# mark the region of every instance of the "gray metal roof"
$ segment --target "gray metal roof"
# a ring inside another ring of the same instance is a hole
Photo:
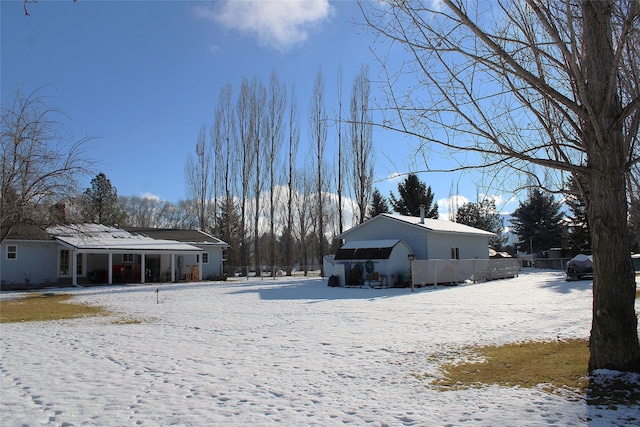
[[[124,227],[129,233],[146,236],[155,239],[162,239],[173,240],[184,243],[204,245],[209,245],[228,246],[228,244],[221,240],[205,232],[198,230],[170,229],[161,228]]]
[[[145,252],[149,253],[160,252],[184,253],[203,252],[200,248],[181,242],[170,240],[155,239],[147,236],[133,234],[125,230],[98,224],[76,224],[49,227],[47,231],[53,238],[62,244],[81,251],[92,252]]]

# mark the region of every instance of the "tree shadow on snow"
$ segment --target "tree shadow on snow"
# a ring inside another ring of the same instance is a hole
[[[553,290],[559,293],[566,294],[576,291],[580,291],[591,290],[593,283],[593,279],[576,280],[566,281],[565,273],[558,273],[557,278],[556,277],[541,284],[542,288]]]
[[[308,300],[310,303],[331,300],[372,300],[384,298],[391,298],[405,296],[411,294],[411,288],[391,288],[375,289],[366,287],[360,288],[328,287],[326,279],[319,279],[315,280],[293,281],[288,283],[276,282],[272,284],[266,283],[247,283],[242,289],[238,289],[230,293],[233,294],[258,294],[261,300]],[[415,292],[421,291],[430,290],[427,288],[423,288]]]

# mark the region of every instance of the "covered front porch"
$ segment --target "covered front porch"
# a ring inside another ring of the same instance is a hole
[[[60,246],[58,254],[58,279],[62,282],[67,281],[74,285],[82,283],[102,283],[106,284],[123,283],[174,282],[182,280],[191,281],[199,280],[202,276],[202,249],[191,245],[175,241],[155,239],[127,232],[123,230],[96,224],[79,224],[81,225],[51,227],[49,231],[58,242]]]
[[[69,272],[76,271],[76,283],[83,282],[98,284],[127,283],[166,282],[189,281],[198,281],[202,276],[202,263],[200,254],[186,253],[182,252],[166,253],[145,252],[141,253],[84,253],[76,250],[76,263],[85,261],[86,267],[77,264],[69,268]],[[69,279],[73,280],[73,275],[69,273]]]

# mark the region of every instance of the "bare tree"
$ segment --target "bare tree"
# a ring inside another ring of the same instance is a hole
[[[312,229],[315,222],[314,216],[316,209],[311,207],[315,193],[313,189],[314,185],[314,180],[311,170],[303,169],[297,171],[295,180],[296,188],[294,196],[294,204],[296,208],[296,217],[297,223],[296,231],[299,244],[298,259],[306,277],[308,273],[309,259],[309,246],[308,242],[309,234]]]
[[[27,95],[18,90],[10,107],[2,108],[0,145],[2,145],[0,179],[0,242],[4,240],[14,227],[24,224],[36,225],[45,228],[53,221],[65,220],[58,215],[54,219],[48,214],[50,207],[78,195],[78,179],[87,174],[90,164],[85,152],[90,138],[73,139],[59,119],[60,113],[51,108],[37,90]]]
[[[275,276],[275,265],[277,258],[276,221],[277,185],[280,181],[279,173],[280,167],[279,156],[284,137],[284,132],[283,123],[286,112],[286,86],[280,82],[276,72],[272,71],[268,92],[267,109],[267,122],[266,129],[267,135],[266,158],[268,162],[269,192],[269,225],[270,229],[269,240],[269,252],[271,271],[272,276]]]
[[[232,87],[229,83],[221,89],[215,112],[215,120],[211,132],[215,156],[215,199],[216,203],[215,212],[215,218],[235,218],[236,204],[234,198],[237,185],[238,153],[242,151],[236,136],[236,123],[233,105],[233,92]],[[227,220],[223,224],[221,239],[230,244],[235,244],[236,233],[234,227],[233,221]],[[233,250],[234,256],[238,249],[236,246]],[[223,200],[219,200],[221,194]],[[219,229],[218,224],[215,225]]]
[[[294,219],[295,189],[294,185],[295,181],[295,168],[300,138],[299,122],[297,113],[297,100],[295,92],[295,88],[292,88],[289,106],[289,134],[287,162],[287,195],[286,222],[282,238],[284,245],[285,254],[284,258],[286,266],[287,275],[291,275],[295,260],[294,249]]]
[[[492,167],[495,174],[500,166],[525,172],[531,163],[543,169],[569,172],[589,185],[588,217],[592,228],[595,276],[589,371],[602,368],[640,371],[640,351],[635,310],[635,280],[629,252],[630,244],[627,222],[626,172],[639,161],[632,146],[637,137],[640,120],[640,86],[638,28],[640,21],[640,2],[633,0],[575,0],[470,2],[459,0],[443,0],[439,2],[388,2],[381,6],[362,7],[367,23],[380,34],[405,49],[408,59],[399,69],[387,69],[390,108],[396,112],[396,120],[384,122],[386,126],[420,138],[423,151],[433,145],[443,147],[451,154],[462,153],[461,168]],[[402,90],[400,77],[413,76],[411,83]],[[478,153],[479,164],[468,164]]]
[[[354,198],[358,210],[356,219],[358,224],[365,222],[368,206],[371,198],[373,177],[373,154],[372,131],[372,121],[369,109],[370,84],[368,75],[369,71],[369,66],[364,63],[353,81],[350,106],[350,124],[352,171],[353,175],[352,180]]]
[[[240,183],[240,227],[241,231],[240,254],[240,261],[243,267],[249,266],[249,244],[246,233],[247,228],[246,223],[248,216],[248,203],[251,180],[255,159],[253,147],[252,130],[253,125],[251,114],[251,97],[252,97],[250,84],[247,78],[243,78],[237,103],[237,125],[239,141],[238,147],[239,155]]]
[[[263,84],[255,77],[251,84],[251,96],[250,106],[251,128],[250,137],[252,142],[254,163],[253,182],[253,202],[254,208],[253,225],[254,261],[256,268],[256,274],[261,276],[262,266],[262,253],[260,245],[260,220],[262,216],[262,192],[264,187],[266,159],[266,150],[268,146],[266,139],[267,134],[266,130],[267,126],[266,104],[267,100],[266,90]]]
[[[327,136],[327,115],[324,102],[324,96],[325,84],[323,74],[321,68],[319,68],[314,83],[310,108],[310,140],[312,143],[312,151],[315,157],[316,189],[316,210],[315,217],[318,222],[316,228],[317,234],[323,236],[325,231],[324,216],[325,210],[323,193],[325,192],[323,173],[325,161],[324,154]],[[319,240],[319,256],[321,265],[325,252],[324,237]]]
[[[207,143],[207,130],[204,124],[200,129],[195,149],[195,156],[188,156],[185,168],[186,188],[187,198],[193,200],[196,204],[199,229],[207,232],[209,228],[210,208],[211,199],[213,192],[213,161],[211,149],[211,145]]]
[[[343,199],[344,193],[345,177],[349,163],[343,145],[344,144],[342,136],[343,127],[342,106],[343,79],[342,72],[342,67],[339,66],[337,75],[338,95],[338,110],[335,119],[337,135],[337,141],[338,149],[336,170],[337,168],[336,181],[337,203],[338,225],[338,234],[342,234],[344,226],[343,222]]]

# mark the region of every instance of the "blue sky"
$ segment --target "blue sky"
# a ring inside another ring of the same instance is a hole
[[[174,1],[41,1],[29,5],[30,17],[24,16],[23,2],[2,0],[0,4],[1,24],[1,93],[3,106],[11,101],[12,94],[20,85],[26,93],[41,86],[43,95],[51,96],[53,106],[64,112],[76,137],[97,136],[91,147],[90,156],[98,161],[95,173],[104,172],[122,196],[151,195],[174,202],[185,198],[184,168],[187,157],[193,152],[201,125],[210,127],[220,88],[230,82],[237,92],[242,77],[257,77],[267,85],[272,70],[276,70],[281,81],[296,89],[303,140],[308,128],[308,106],[317,69],[321,66],[325,77],[325,99],[328,112],[337,107],[337,70],[341,65],[343,76],[343,108],[346,112],[353,78],[364,62],[370,65],[372,98],[382,101],[377,81],[379,69],[372,52],[386,49],[362,25],[363,20],[357,4],[351,1],[222,1],[212,2]],[[386,196],[397,187],[397,179],[385,179],[395,174],[425,169],[411,148],[418,143],[400,134],[375,131],[374,136],[376,186]],[[418,177],[431,186],[439,203],[442,220],[446,216],[447,200],[455,187],[466,200],[474,200],[483,190],[472,176],[438,173],[420,173]],[[336,132],[330,129],[327,144],[327,158],[333,157]],[[504,204],[505,195],[498,194],[498,208],[511,211],[518,203]],[[437,169],[442,166],[438,157],[430,157],[430,168]],[[92,176],[86,178],[87,187]]]

